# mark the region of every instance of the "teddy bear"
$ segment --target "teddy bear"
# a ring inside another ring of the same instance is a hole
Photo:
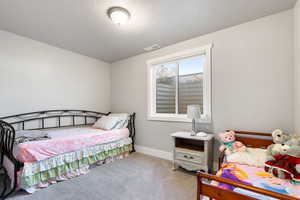
[[[236,152],[242,152],[246,151],[246,146],[242,143],[238,141],[235,141],[235,132],[233,131],[227,131],[219,134],[219,138],[222,144],[219,149],[221,152],[225,151],[225,154],[228,155],[229,155]]]
[[[298,136],[290,136],[290,139],[283,143],[285,144],[291,146],[289,147],[300,146],[300,137]]]
[[[285,153],[287,154],[285,155],[289,155],[299,159],[300,161],[300,145],[298,143],[299,141],[298,140],[294,138],[294,140],[290,140],[285,143],[285,145],[289,145],[289,147]],[[300,164],[298,164],[296,165],[295,166],[296,171],[300,174]]]
[[[272,132],[272,136],[274,144],[269,145],[267,149],[267,154],[266,158],[268,162],[268,160],[272,160],[276,159],[273,157],[280,154],[284,154],[287,149],[288,149],[290,145],[288,144],[285,145],[285,143],[291,139],[291,136],[288,135],[281,130],[279,129],[277,129]]]
[[[275,156],[280,155],[285,155],[290,147],[289,145],[283,144],[272,144],[268,146],[267,150],[267,154],[266,159],[267,161],[271,160],[275,160]]]
[[[277,129],[273,131],[272,134],[273,142],[276,144],[282,144],[291,139],[291,136],[290,136],[285,133],[283,133],[283,131],[279,129]]]
[[[300,147],[299,145],[289,146],[288,144],[292,145],[294,141],[288,141],[283,144],[273,144],[273,148],[272,151],[274,154],[273,158],[265,163],[265,171],[270,173],[279,178],[286,179],[291,179],[299,183],[300,179]]]

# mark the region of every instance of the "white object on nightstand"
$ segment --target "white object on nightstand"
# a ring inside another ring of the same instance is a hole
[[[207,135],[207,133],[203,132],[200,132],[196,133],[196,136],[202,137],[206,137]]]
[[[209,172],[212,170],[213,158],[213,134],[200,134],[201,136],[195,135],[197,136],[191,136],[191,132],[177,132],[170,135],[173,137],[173,169],[176,170],[179,166],[189,171],[193,171],[204,170],[205,172]]]

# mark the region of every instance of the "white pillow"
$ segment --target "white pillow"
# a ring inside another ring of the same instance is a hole
[[[109,116],[116,117],[118,117],[119,118],[121,122],[115,127],[116,129],[125,128],[127,127],[129,122],[130,116],[130,114],[126,113],[111,113],[113,114],[109,114]]]
[[[247,151],[243,152],[237,152],[227,156],[227,162],[233,162],[241,164],[246,164],[251,166],[260,167],[264,167],[265,162],[267,161],[266,157],[267,157],[266,149],[256,148],[247,148]]]
[[[103,116],[97,120],[93,126],[94,128],[98,128],[106,130],[110,130],[115,129],[118,125],[118,124],[122,122],[119,117],[107,116]]]
[[[112,113],[110,114],[109,115],[109,116],[116,117],[118,117],[127,120],[125,119],[129,119],[130,115],[131,114],[125,113]]]

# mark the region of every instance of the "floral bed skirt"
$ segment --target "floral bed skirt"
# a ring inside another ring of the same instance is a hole
[[[98,145],[90,147],[85,148],[77,151],[61,155],[45,160],[37,162],[31,163],[24,163],[24,167],[20,172],[18,180],[19,184],[19,188],[23,189],[29,193],[32,193],[39,189],[46,187],[58,181],[62,181],[88,173],[89,169],[91,165],[108,163],[114,161],[112,160],[120,159],[128,155],[132,148],[132,143],[131,138],[127,138],[111,143]]]

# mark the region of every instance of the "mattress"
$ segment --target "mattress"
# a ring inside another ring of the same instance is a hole
[[[38,141],[34,141],[22,143],[15,146],[14,151],[15,157],[20,161],[24,163],[30,163],[39,161],[43,160],[63,154],[80,150],[81,149],[92,146],[109,143],[121,140],[129,137],[129,131],[127,128],[110,130],[103,130],[90,127],[84,127],[80,128],[56,129],[47,130],[43,130],[43,132],[47,133],[52,139]]]
[[[263,168],[246,165],[239,164],[235,163],[224,163],[221,169],[218,171],[217,176],[229,179],[238,182],[254,186],[275,192],[300,198],[300,184],[289,180],[280,179],[275,177],[270,174],[265,172]],[[266,200],[273,200],[274,198],[262,195],[252,192],[226,184],[220,183],[213,181],[212,184],[227,190],[229,190],[259,199]]]

